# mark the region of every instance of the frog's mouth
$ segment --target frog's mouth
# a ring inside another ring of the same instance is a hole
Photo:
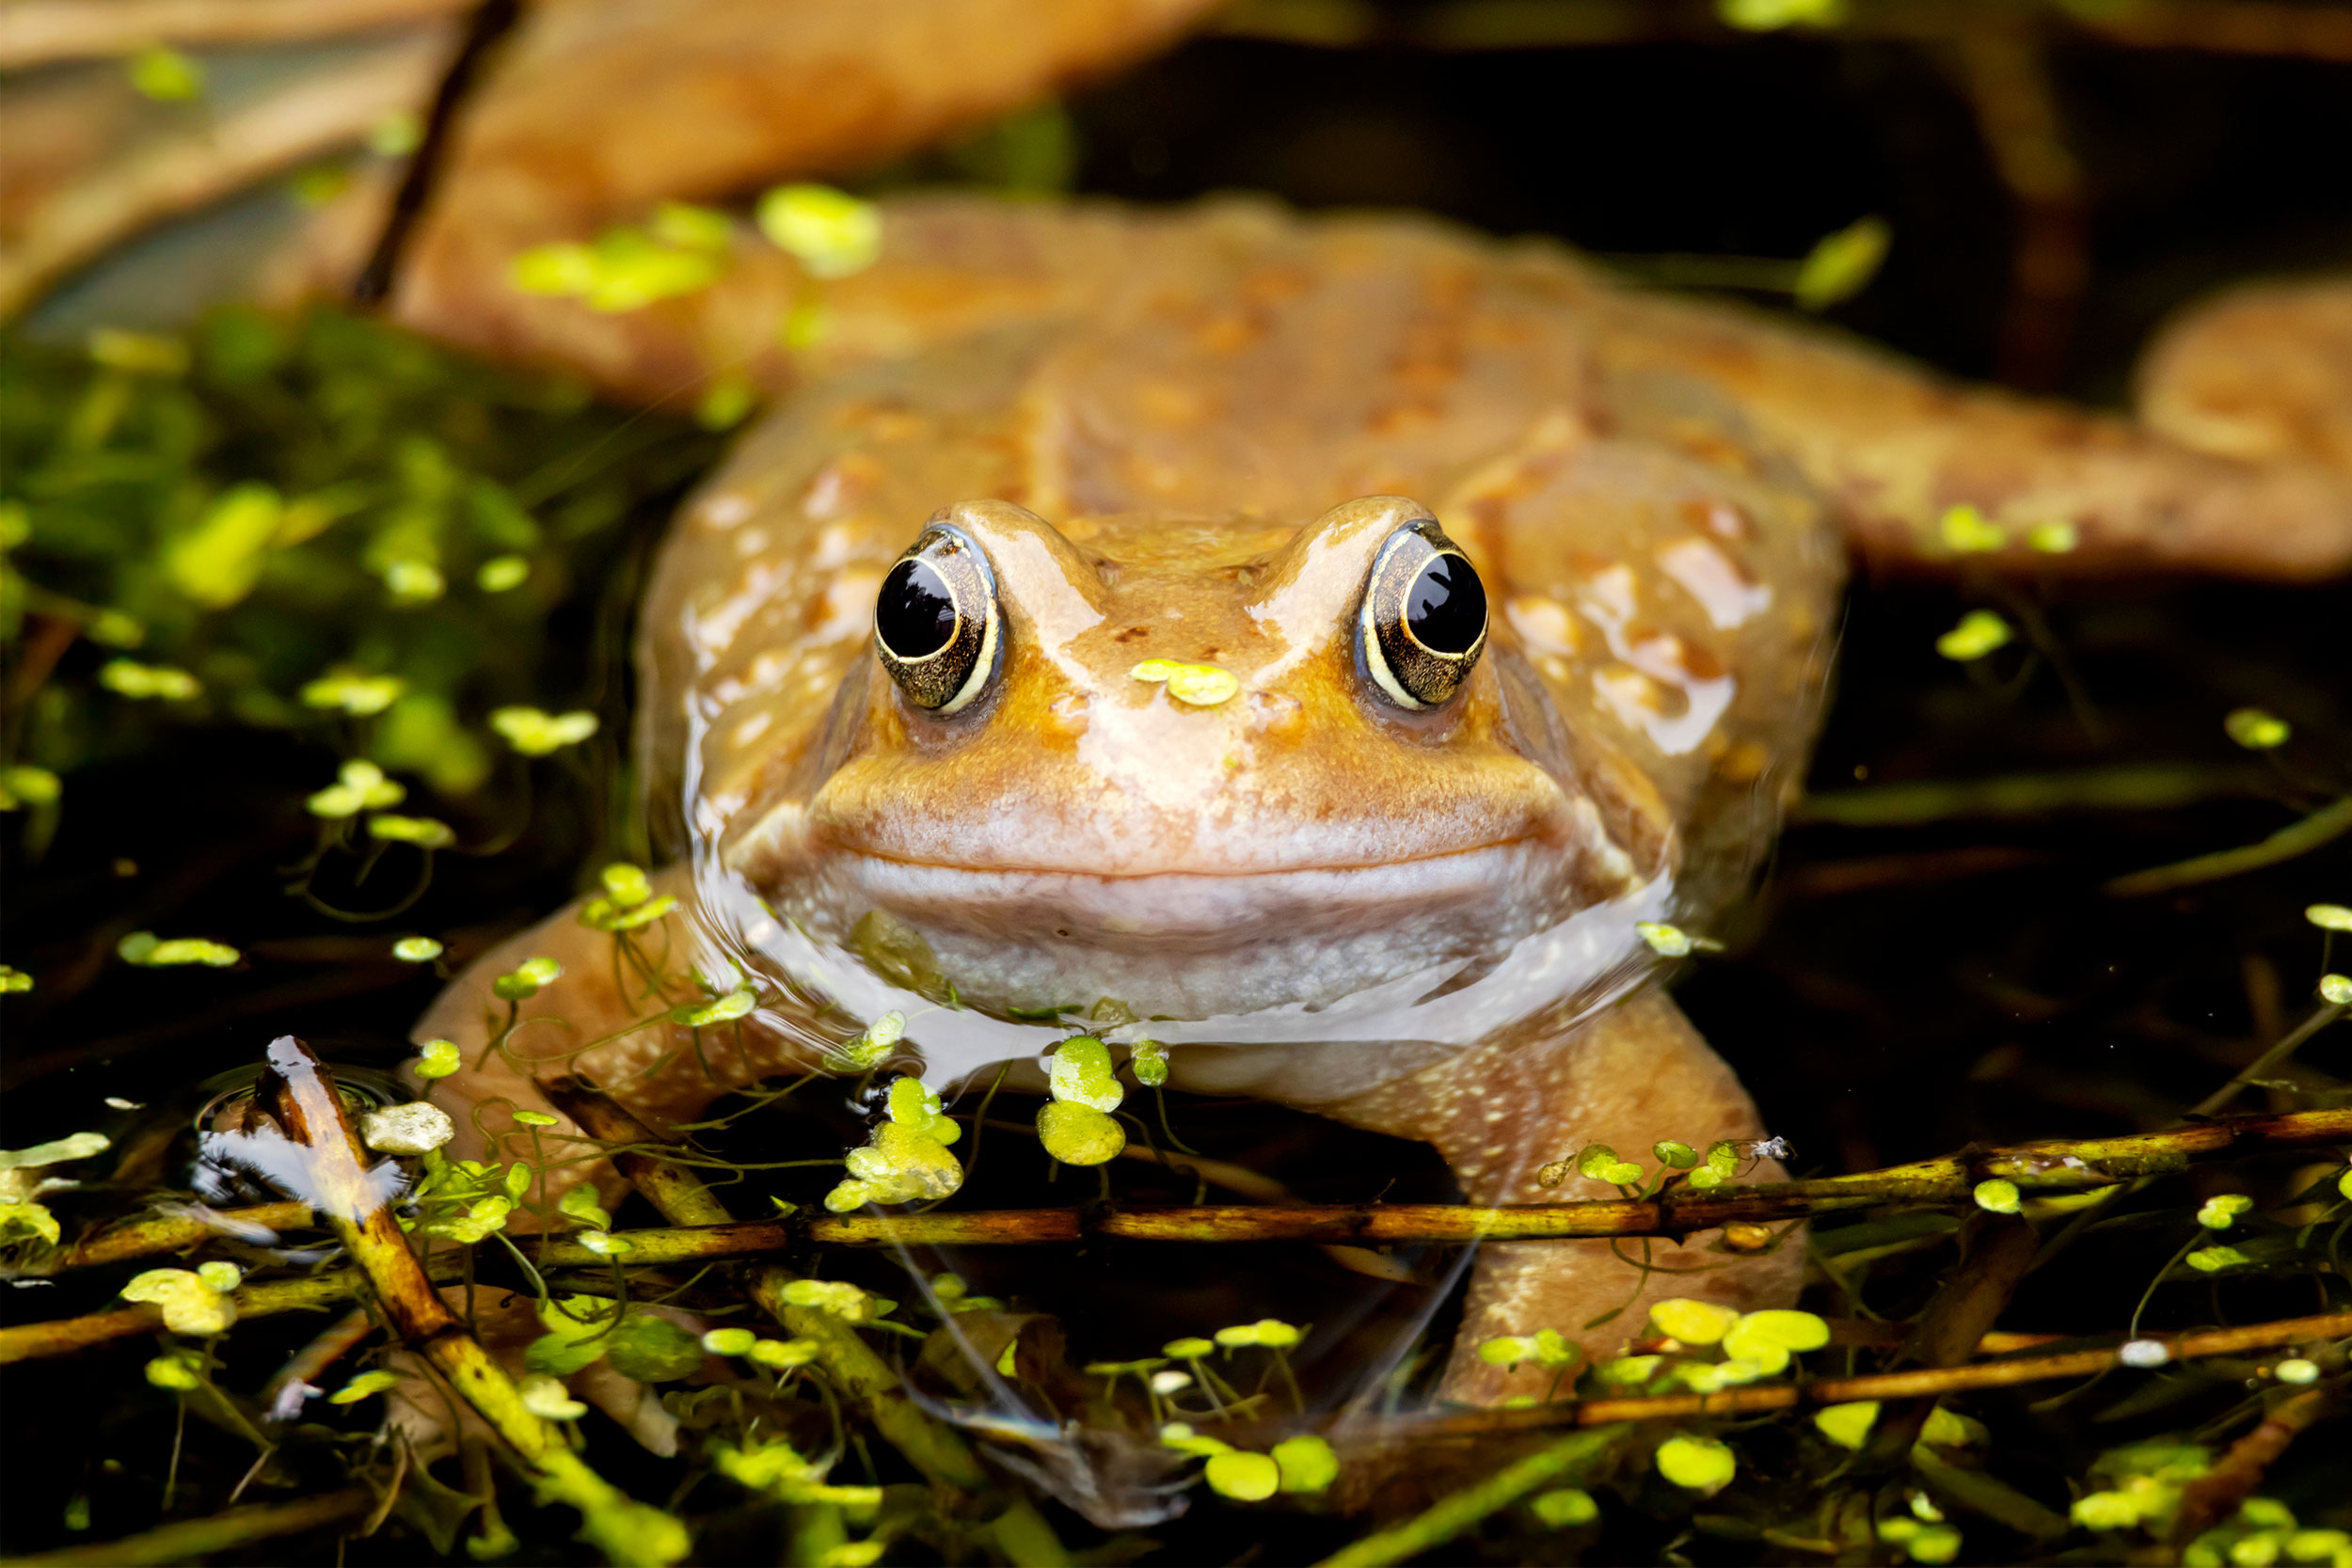
[[[1084,873],[1060,868],[974,867],[909,861],[842,847],[804,863],[799,874],[765,888],[773,908],[819,939],[850,948],[860,923],[878,913],[918,935],[959,995],[987,1010],[1021,1011],[1116,997],[1143,1016],[1197,1019],[1296,1005],[1318,1009],[1361,990],[1433,970],[1485,966],[1584,907],[1615,899],[1641,880],[1629,862],[1611,876],[1597,859],[1537,838],[1521,838],[1371,865]]]
[[[1059,869],[977,868],[905,861],[866,852],[845,852],[832,859],[826,875],[852,897],[923,926],[970,930],[1001,939],[1029,936],[1120,947],[1162,945],[1214,946],[1221,940],[1256,941],[1268,927],[1326,929],[1476,910],[1492,914],[1557,880],[1542,846],[1521,839],[1369,866],[1155,871],[1096,875]]]

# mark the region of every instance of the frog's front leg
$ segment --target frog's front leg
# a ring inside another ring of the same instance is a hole
[[[1643,993],[1565,1034],[1534,1043],[1517,1041],[1476,1047],[1452,1060],[1320,1110],[1357,1126],[1430,1143],[1444,1155],[1470,1204],[1527,1203],[1619,1196],[1609,1185],[1577,1177],[1547,1190],[1535,1179],[1541,1166],[1599,1143],[1647,1165],[1652,1144],[1669,1138],[1704,1149],[1712,1141],[1763,1136],[1754,1105],[1736,1079],[1670,999],[1655,990]],[[1745,1258],[1709,1250],[1710,1231],[1677,1243],[1662,1241],[1568,1241],[1488,1244],[1477,1259],[1460,1331],[1441,1389],[1445,1398],[1486,1404],[1515,1394],[1545,1395],[1555,1376],[1529,1363],[1511,1372],[1481,1360],[1476,1348],[1490,1338],[1553,1329],[1597,1359],[1613,1354],[1643,1330],[1648,1303],[1671,1296],[1697,1297],[1748,1309],[1793,1303],[1803,1275],[1802,1245]],[[1780,1169],[1768,1160],[1748,1174],[1752,1180],[1778,1180]]]
[[[676,899],[674,911],[621,938],[579,918],[587,901],[578,902],[481,957],[441,995],[415,1027],[416,1040],[449,1039],[458,1048],[460,1070],[431,1085],[430,1097],[455,1119],[459,1132],[446,1152],[456,1158],[533,1161],[532,1128],[515,1122],[516,1111],[554,1117],[536,1131],[548,1167],[541,1198],[549,1202],[584,1179],[609,1185],[605,1162],[581,1157],[578,1128],[549,1102],[541,1084],[565,1075],[596,1085],[654,1127],[691,1117],[730,1089],[813,1065],[804,1048],[758,1024],[756,1015],[697,1031],[669,1019],[670,1009],[710,1001],[691,981],[693,916],[691,875],[682,864],[652,878],[651,897]],[[562,972],[529,997],[512,1000],[499,993],[500,978],[515,974],[531,959],[552,959]]]

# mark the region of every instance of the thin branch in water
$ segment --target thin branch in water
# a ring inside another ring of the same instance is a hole
[[[2251,845],[2217,851],[2118,877],[2106,883],[2104,890],[2114,896],[2137,896],[2205,883],[2260,869],[2309,853],[2352,830],[2352,796],[2346,796]]]
[[[511,31],[521,15],[518,0],[482,0],[468,21],[466,31],[436,90],[421,138],[410,159],[374,249],[351,289],[355,301],[373,305],[389,296],[401,254],[432,192],[434,181],[443,164],[456,114],[494,46]]]
[[[1524,1457],[1485,1480],[1442,1499],[1405,1524],[1365,1537],[1324,1560],[1317,1568],[1377,1568],[1411,1560],[1452,1541],[1486,1518],[1549,1483],[1580,1469],[1597,1466],[1630,1428],[1622,1426],[1575,1433]]]
[[[368,1174],[370,1164],[328,1074],[305,1046],[288,1035],[272,1042],[258,1102],[275,1118],[286,1136],[313,1156],[307,1179],[394,1329],[504,1441],[545,1495],[580,1511],[584,1536],[615,1562],[669,1561],[685,1555],[690,1544],[682,1524],[628,1497],[580,1460],[564,1429],[532,1411],[506,1372],[455,1318],[424,1271]]]
[[[2227,1516],[2258,1489],[2266,1471],[2298,1435],[2332,1412],[2338,1403],[2337,1390],[2322,1386],[2293,1394],[2272,1406],[2259,1425],[2237,1440],[2212,1470],[2191,1481],[2184,1490],[2173,1533],[2175,1543],[2186,1544]]]
[[[293,1501],[235,1508],[211,1517],[172,1523],[139,1535],[10,1560],[12,1568],[127,1568],[196,1562],[253,1544],[342,1524],[363,1517],[376,1505],[376,1496],[362,1484]]]

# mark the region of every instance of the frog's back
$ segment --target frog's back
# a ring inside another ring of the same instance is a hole
[[[939,506],[982,496],[1019,503],[1115,562],[1138,548],[1247,563],[1335,504],[1372,493],[1418,498],[1470,552],[1494,594],[1497,640],[1525,655],[1605,792],[1672,818],[1682,841],[1686,895],[1703,903],[1743,875],[1808,737],[1841,556],[1804,484],[1751,445],[1737,417],[1691,383],[1613,377],[1596,345],[1615,296],[1556,248],[1484,245],[1435,225],[1401,219],[1297,220],[1238,202],[1175,215],[1089,215],[1096,261],[1044,307],[897,357],[888,354],[890,302],[844,297],[840,325],[867,356],[787,398],[689,509],[667,547],[646,621],[645,758],[658,802],[678,798],[677,758],[696,744],[691,832],[721,841],[786,792],[813,759],[834,691],[860,673],[880,578]]]

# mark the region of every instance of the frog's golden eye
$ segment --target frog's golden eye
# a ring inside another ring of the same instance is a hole
[[[918,706],[946,717],[962,709],[986,688],[996,665],[1001,624],[994,581],[985,556],[966,535],[952,527],[928,528],[884,578],[876,605],[875,636],[878,657],[908,699]]]
[[[1487,633],[1487,602],[1484,585],[1468,559],[1433,521],[1423,519],[1400,530],[1384,543],[1370,571],[1359,612],[1359,647],[1364,668],[1386,697],[1403,708],[1420,710],[1445,703],[1467,678],[1482,651]]]

